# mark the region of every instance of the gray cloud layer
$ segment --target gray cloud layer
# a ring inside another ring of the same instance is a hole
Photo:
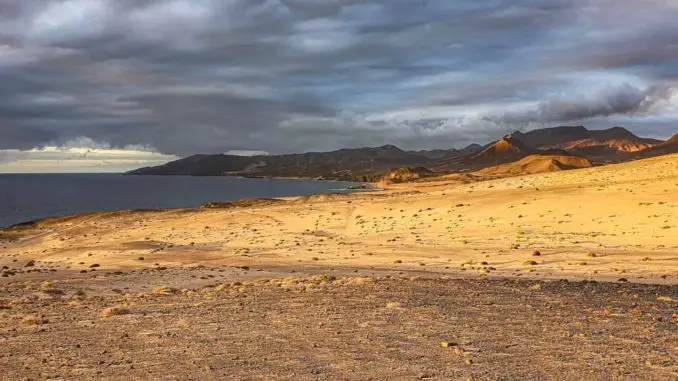
[[[181,155],[234,150],[263,150],[274,153],[393,143],[409,148],[436,148],[488,140],[507,130],[563,123],[584,123],[599,127],[628,123],[653,136],[670,136],[678,118],[678,29],[674,27],[678,6],[674,1],[586,0],[500,1],[388,0],[66,0],[0,0],[0,149],[24,149],[59,144],[83,137],[118,147],[133,145],[152,146],[164,153]]]
[[[672,100],[676,95],[676,88],[668,87],[651,86],[645,89],[636,88],[629,85],[625,85],[597,95],[595,97],[574,99],[556,100],[540,103],[535,109],[522,112],[509,113],[497,119],[488,118],[486,119],[506,124],[545,123],[556,121],[568,122],[584,120],[597,117],[606,117],[616,115],[630,115],[651,113],[657,107]]]

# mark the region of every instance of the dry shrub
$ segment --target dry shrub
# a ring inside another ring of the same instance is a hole
[[[109,307],[104,309],[100,312],[100,316],[103,317],[108,317],[121,315],[128,314],[130,313],[129,309],[123,306],[112,306],[114,307]]]
[[[351,277],[346,279],[346,284],[366,284],[374,282],[374,279],[371,277]]]
[[[178,327],[181,329],[188,329],[190,325],[188,320],[184,318],[180,318],[178,322]]]
[[[32,327],[41,325],[45,323],[46,322],[42,319],[36,316],[31,315],[25,317],[20,321],[19,325],[22,327]]]
[[[179,293],[178,289],[167,286],[163,286],[161,287],[157,287],[152,290],[152,294],[156,296],[164,296],[171,295]]]
[[[53,283],[49,281],[43,281],[40,286],[41,290],[45,291],[46,290],[53,289],[54,287]]]
[[[59,295],[64,294],[64,291],[59,289],[55,288],[52,282],[48,281],[44,281],[46,282],[41,283],[40,287],[41,291],[47,294],[55,295]]]

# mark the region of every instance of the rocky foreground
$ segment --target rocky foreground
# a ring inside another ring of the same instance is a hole
[[[101,286],[118,284],[123,277],[128,285],[149,283],[145,275],[124,273],[79,280],[4,284],[0,301],[0,364],[4,379],[153,379],[186,380],[221,379],[248,380],[290,379],[299,380],[481,379],[636,380],[666,380],[678,378],[676,314],[678,290],[673,286],[554,281],[496,280],[469,280],[315,276],[311,277],[220,283],[186,290],[162,285],[139,293]],[[171,279],[177,284],[192,275],[220,274],[217,268],[173,271]]]

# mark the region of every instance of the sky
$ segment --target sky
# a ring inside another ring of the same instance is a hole
[[[508,132],[560,125],[584,125],[592,129],[623,126],[641,136],[667,138],[678,131],[678,1],[672,0],[123,0],[0,0],[0,172],[117,172],[200,153],[287,153],[394,144],[404,149],[459,148],[474,142],[487,143]]]

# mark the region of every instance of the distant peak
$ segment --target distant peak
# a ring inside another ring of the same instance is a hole
[[[616,126],[599,132],[604,135],[602,135],[609,139],[621,139],[638,138],[632,132],[623,127]]]
[[[493,150],[502,151],[521,151],[525,148],[522,141],[516,138],[515,134],[508,134],[491,146]]]
[[[386,144],[376,148],[387,150],[395,150],[400,151],[402,150],[398,147],[394,145],[390,144]]]
[[[582,125],[577,125],[579,126],[558,126],[542,129],[545,130],[565,130],[572,131],[574,130],[584,132],[589,131],[586,127]]]
[[[622,134],[629,135],[633,135],[629,130],[623,127],[617,126],[616,126],[606,130],[608,131]]]
[[[512,144],[521,144],[522,142],[521,138],[524,138],[525,135],[518,131],[513,133],[505,135],[499,142],[503,141]]]
[[[466,149],[478,148],[483,147],[480,144],[476,143],[472,143],[463,148]]]

